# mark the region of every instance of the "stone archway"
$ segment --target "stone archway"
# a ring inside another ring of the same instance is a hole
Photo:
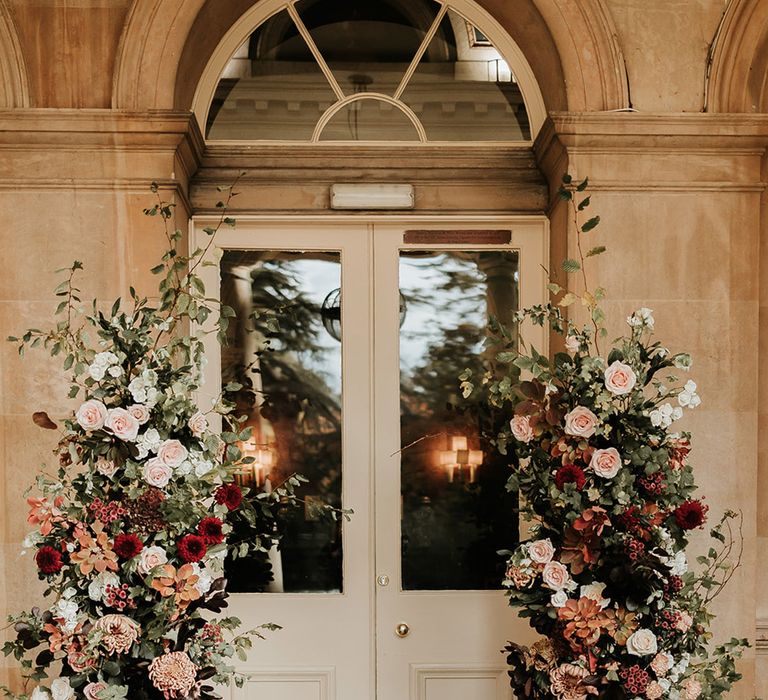
[[[29,106],[29,91],[26,68],[21,47],[13,20],[4,1],[0,0],[0,108],[16,108]]]
[[[736,0],[727,7],[715,36],[711,58],[711,65],[707,87],[706,111],[725,113],[768,113],[768,4],[760,0]]]

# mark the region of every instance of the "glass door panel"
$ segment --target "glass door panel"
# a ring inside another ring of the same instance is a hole
[[[498,433],[503,416],[464,401],[459,394],[459,375],[468,367],[476,377],[484,372],[484,361],[497,350],[484,347],[485,329],[491,315],[509,327],[519,304],[519,264],[517,251],[400,250],[399,258],[399,287],[407,309],[400,333],[401,533],[403,590],[498,590],[505,563],[496,553],[518,540],[517,495],[503,488],[509,473],[507,460],[488,444],[486,436]]]
[[[221,364],[222,386],[232,383],[245,387],[228,395],[236,403],[238,415],[248,416],[244,426],[252,428],[252,438],[240,448],[255,460],[239,477],[246,487],[260,489],[279,484],[296,472],[307,477],[310,483],[302,490],[305,508],[286,507],[280,519],[282,537],[279,555],[230,560],[227,573],[233,592],[342,592],[343,551],[340,523],[320,515],[320,506],[327,504],[340,508],[342,483],[342,360],[340,319],[341,253],[328,251],[225,250],[220,262],[221,300],[236,310],[236,318],[228,329],[228,345],[222,349]]]

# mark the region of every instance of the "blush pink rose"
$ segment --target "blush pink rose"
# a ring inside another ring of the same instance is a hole
[[[594,435],[598,423],[598,419],[592,411],[585,407],[581,406],[577,406],[565,416],[565,433],[577,437],[587,438]]]
[[[207,418],[200,412],[196,412],[189,420],[187,424],[192,433],[196,437],[202,437],[209,426]]]
[[[158,449],[157,457],[167,466],[172,468],[176,468],[182,464],[186,459],[188,455],[187,449],[177,440],[171,439],[163,442]]]
[[[567,351],[572,354],[579,352],[581,344],[579,339],[576,336],[570,335],[565,338],[565,347]]]
[[[140,404],[134,404],[127,408],[128,412],[137,420],[140,425],[144,425],[148,422],[150,417],[150,412],[146,405]]]
[[[87,685],[83,688],[83,694],[87,700],[98,700],[97,692],[98,692],[107,688],[107,684],[103,682],[99,681],[100,682],[92,682]]]
[[[618,452],[615,448],[608,448],[595,450],[590,461],[589,465],[593,472],[599,476],[608,479],[615,477],[622,465],[620,456]]]
[[[685,700],[696,700],[701,694],[702,690],[702,686],[700,682],[694,678],[690,677],[684,681],[681,687],[681,697]]]
[[[95,465],[96,470],[101,474],[109,478],[111,478],[115,474],[117,470],[117,466],[113,460],[109,460],[104,457],[99,457],[96,462]]]
[[[167,563],[167,552],[161,547],[157,545],[143,548],[139,556],[138,571],[146,576],[150,571],[156,567]]]
[[[526,443],[530,442],[534,436],[533,430],[528,416],[514,416],[510,423],[512,433],[516,440]]]
[[[139,428],[139,422],[130,412],[122,408],[110,409],[107,413],[107,418],[104,424],[106,428],[110,429],[115,436],[124,441],[129,442],[135,441],[137,437]]]
[[[551,539],[532,541],[528,546],[528,556],[534,563],[541,564],[546,564],[550,562],[554,555],[554,548],[550,540]]]
[[[170,481],[172,474],[172,469],[159,458],[155,457],[146,462],[143,469],[143,476],[145,481],[151,485],[160,488],[164,488]]]
[[[686,611],[681,611],[679,618],[676,624],[675,623],[675,628],[680,631],[685,633],[690,629],[693,623],[693,619],[691,615]]]
[[[610,365],[605,371],[604,375],[606,388],[614,395],[625,395],[632,391],[636,383],[637,379],[636,374],[630,366],[617,360]]]
[[[84,402],[79,408],[76,413],[76,419],[79,425],[85,430],[89,431],[103,428],[108,415],[107,407],[100,401],[92,399]]]
[[[545,566],[542,573],[542,578],[545,586],[555,591],[567,589],[571,581],[569,573],[566,567],[558,561],[550,561]]]

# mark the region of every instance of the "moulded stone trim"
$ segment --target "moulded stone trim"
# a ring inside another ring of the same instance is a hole
[[[4,0],[0,0],[0,108],[27,107],[29,103],[29,87],[26,66],[14,22]]]
[[[728,4],[715,35],[710,55],[711,62],[706,89],[705,110],[709,112],[768,112],[768,7],[764,0],[735,0]]]

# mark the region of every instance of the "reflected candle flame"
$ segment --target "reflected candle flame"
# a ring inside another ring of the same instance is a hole
[[[468,449],[468,438],[465,436],[451,436],[449,439],[450,450],[437,450],[437,459],[438,465],[444,468],[448,475],[449,483],[453,483],[457,469],[460,475],[463,467],[467,467],[469,474],[469,483],[474,483],[476,479],[476,469],[483,464],[484,454],[482,450],[472,450]]]

